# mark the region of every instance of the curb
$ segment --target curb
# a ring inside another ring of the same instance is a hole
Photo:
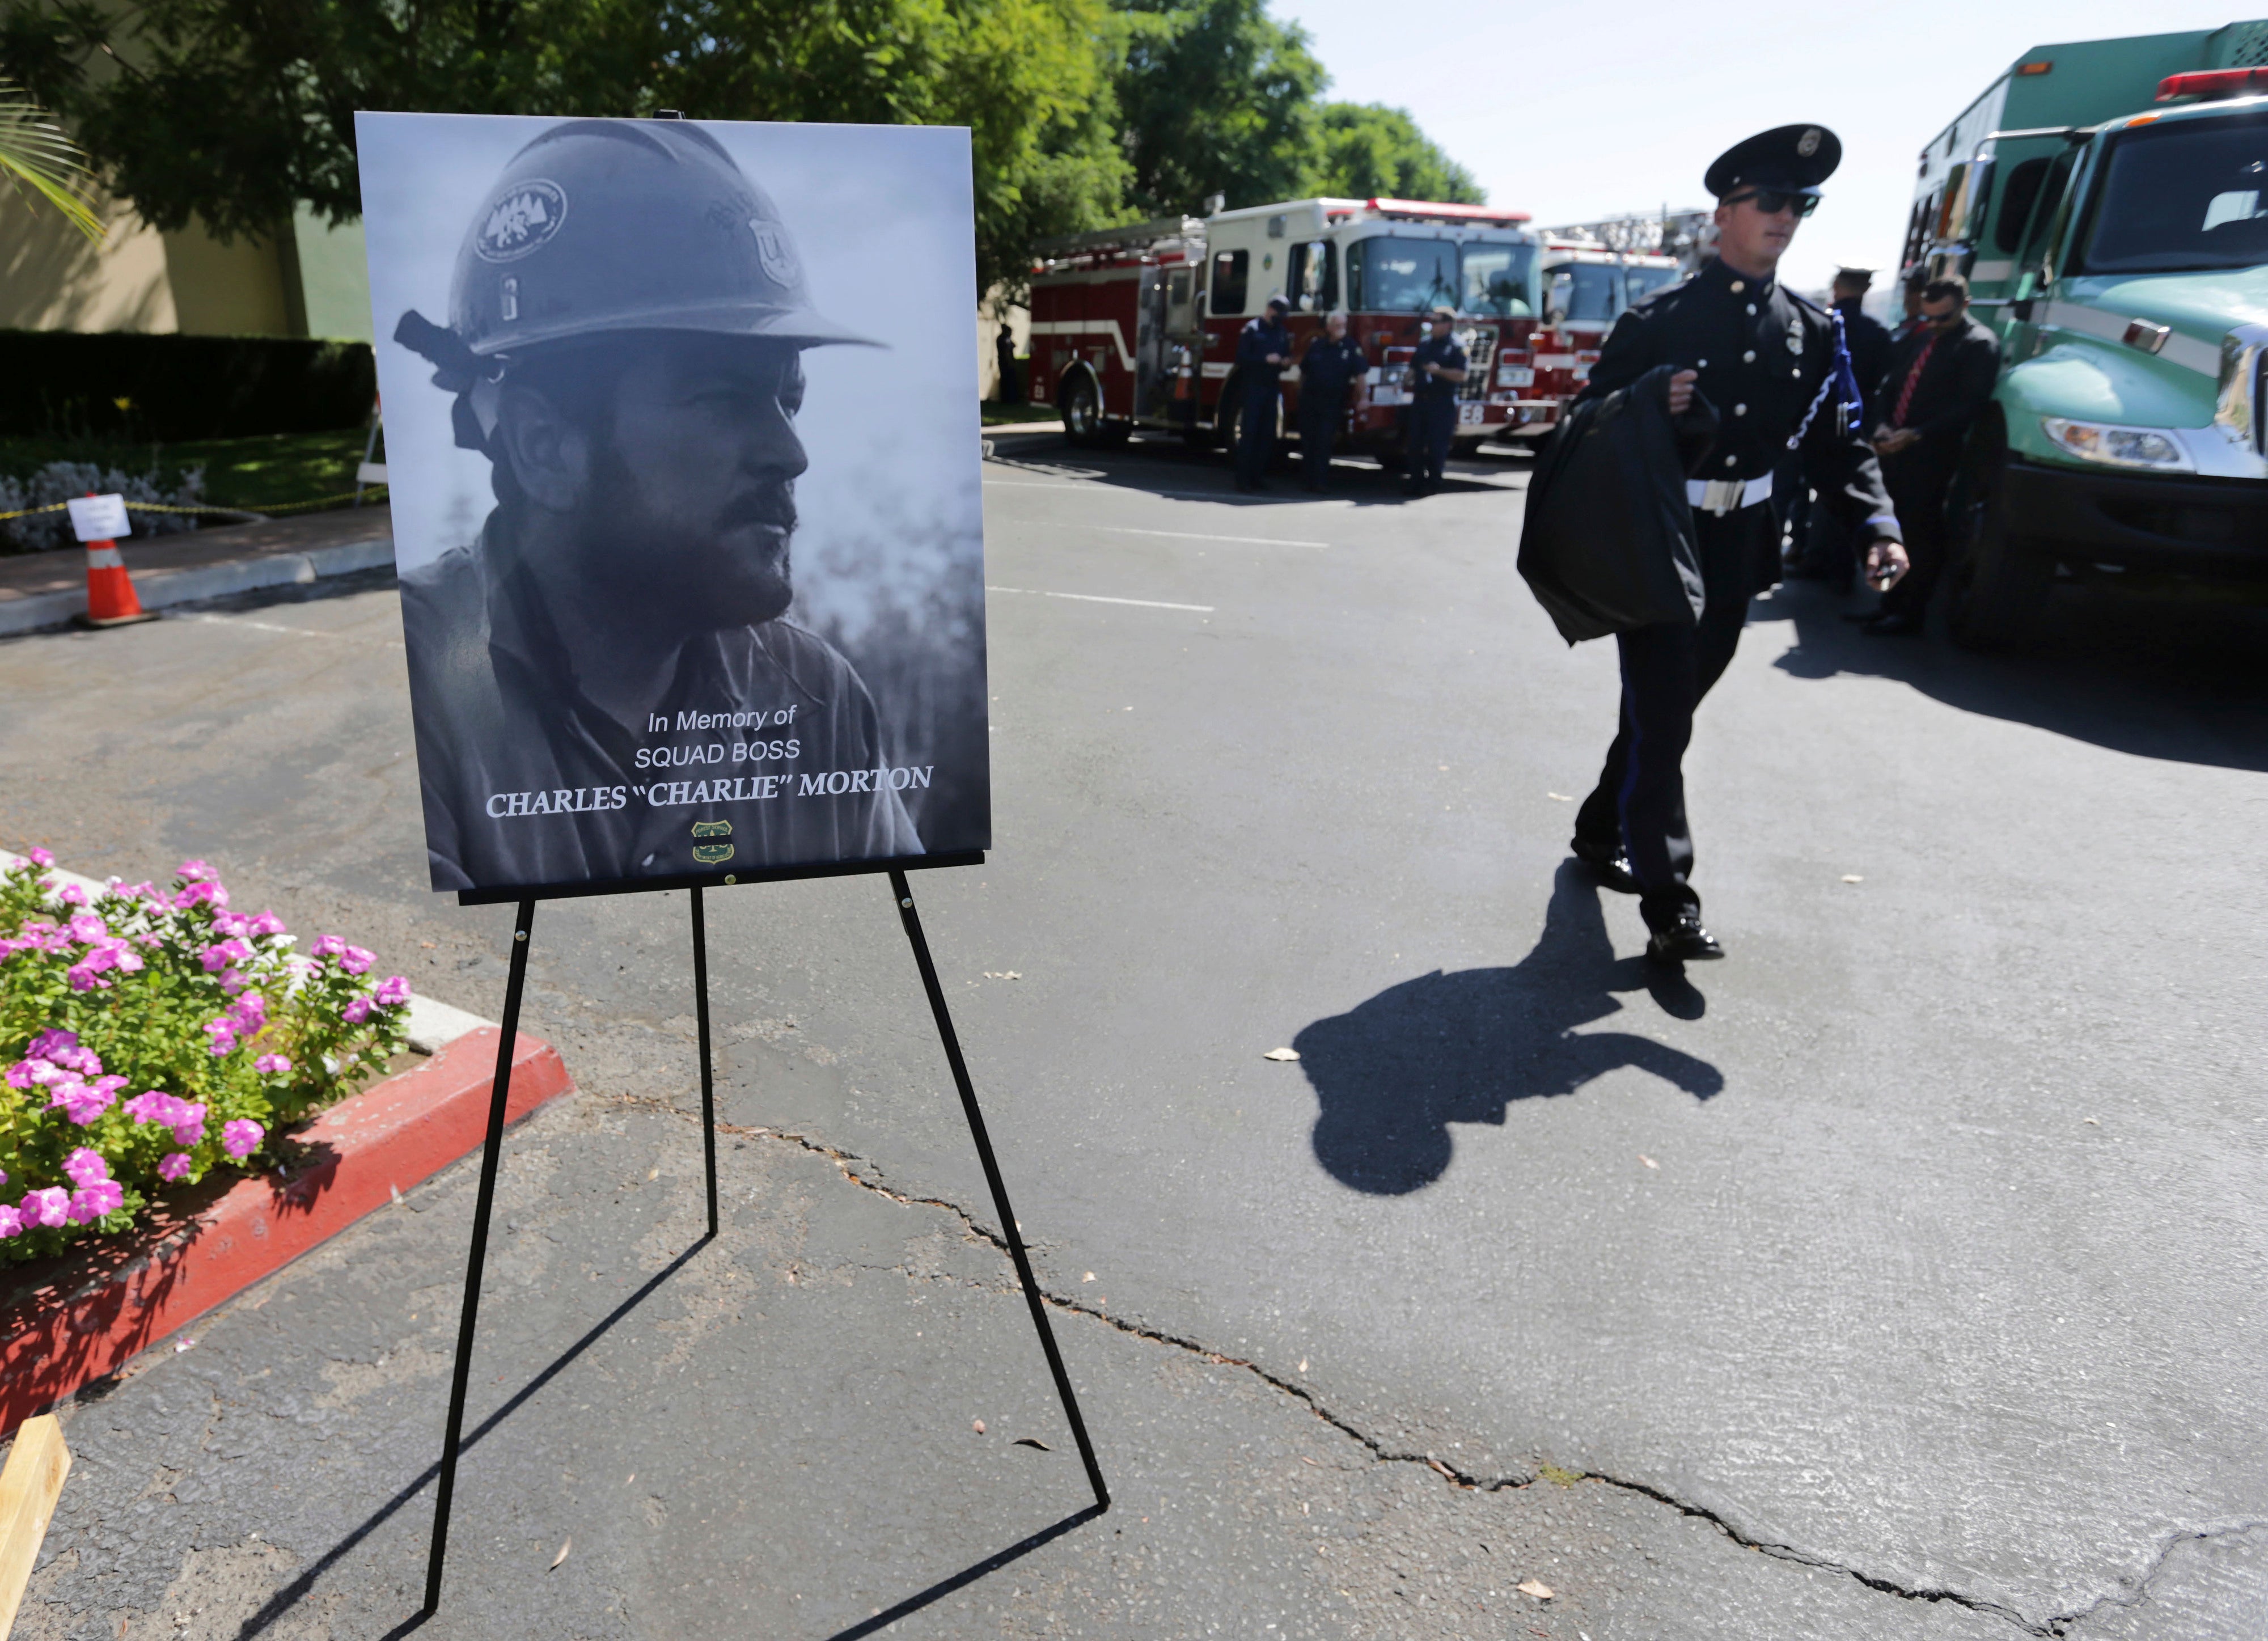
[[[395,562],[391,539],[383,541],[355,542],[238,562],[173,570],[143,570],[135,574],[135,588],[144,609],[152,611],[184,603],[235,594],[282,585],[309,583]],[[89,607],[84,589],[69,592],[31,595],[0,606],[0,637],[66,625]]]
[[[114,1372],[157,1341],[283,1267],[482,1144],[501,1028],[483,1026],[451,1041],[424,1064],[387,1078],[319,1115],[293,1137],[318,1153],[295,1178],[276,1172],[245,1178],[112,1268],[93,1250],[70,1254],[48,1268],[40,1286],[0,1292],[0,1436],[94,1380]],[[562,1058],[547,1041],[521,1034],[515,1044],[507,1122],[516,1122],[573,1086]]]

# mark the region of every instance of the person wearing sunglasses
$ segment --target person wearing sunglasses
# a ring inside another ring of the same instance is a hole
[[[1578,813],[1572,850],[1607,887],[1637,894],[1650,933],[1647,957],[1666,964],[1724,955],[1702,923],[1681,766],[1697,706],[1732,660],[1752,597],[1778,579],[1781,526],[1772,495],[1774,470],[1788,465],[1862,549],[1870,578],[1885,586],[1905,570],[1901,531],[1858,416],[1858,391],[1831,315],[1782,286],[1777,266],[1840,160],[1839,139],[1819,125],[1791,125],[1762,133],[1730,148],[1708,167],[1704,182],[1716,198],[1717,255],[1685,281],[1653,294],[1616,320],[1581,397],[1597,397],[1631,387],[1654,372],[1674,416],[1704,401],[1718,418],[1714,438],[1683,475],[1705,597],[1698,619],[1642,626],[1616,634],[1623,683],[1619,725],[1597,784]]]

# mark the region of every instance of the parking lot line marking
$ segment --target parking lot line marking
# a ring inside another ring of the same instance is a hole
[[[351,642],[372,643],[391,647],[404,647],[402,640],[377,637],[349,631],[305,629],[246,617],[200,612],[193,617],[200,622],[248,628],[267,632],[324,639],[342,639]]]
[[[1233,543],[1273,545],[1307,548],[1326,549],[1330,544],[1326,542],[1278,538],[1263,538],[1179,532],[1089,524],[1071,524],[1067,527],[1111,533],[1184,540]],[[1060,525],[1035,526],[1037,527],[1066,527]]]
[[[1020,588],[987,584],[986,592],[1020,594],[1084,601],[1208,614],[1214,613],[1215,607],[1142,600]]]

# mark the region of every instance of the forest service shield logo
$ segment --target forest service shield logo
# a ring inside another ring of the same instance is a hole
[[[488,211],[475,236],[475,247],[479,257],[494,263],[515,261],[541,247],[559,232],[567,212],[567,198],[562,188],[548,180],[532,179],[514,184]]]
[[[751,218],[749,225],[755,241],[759,260],[765,275],[779,286],[792,289],[799,283],[800,275],[795,254],[784,233],[777,224],[760,218]]]

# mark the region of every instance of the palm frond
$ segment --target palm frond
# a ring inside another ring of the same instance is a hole
[[[106,228],[87,197],[95,178],[82,150],[47,118],[45,111],[14,85],[0,81],[0,173],[52,205],[73,225],[98,243],[105,238]]]

